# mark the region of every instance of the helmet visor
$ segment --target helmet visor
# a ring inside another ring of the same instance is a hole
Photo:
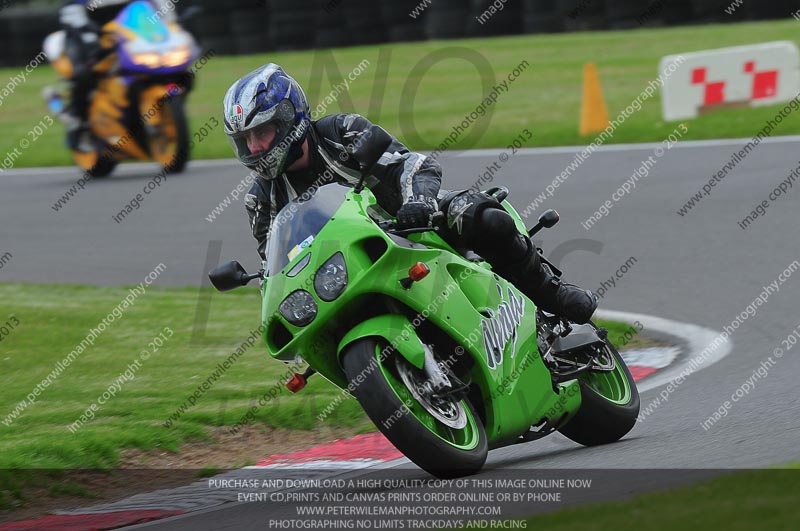
[[[244,165],[258,170],[268,176],[274,177],[282,170],[281,166],[285,160],[291,146],[291,139],[287,138],[292,128],[292,123],[282,120],[274,119],[241,132],[229,136],[231,144],[236,155]]]

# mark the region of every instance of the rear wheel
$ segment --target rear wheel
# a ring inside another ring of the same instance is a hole
[[[579,444],[591,446],[614,442],[625,436],[634,427],[640,408],[640,399],[637,387],[631,374],[619,353],[610,341],[605,340],[604,366],[613,360],[613,369],[606,371],[588,370],[578,375],[581,393],[581,407],[574,417],[563,427],[558,430],[564,435]]]
[[[348,345],[342,356],[342,365],[349,382],[353,384],[355,396],[371,420],[398,449],[419,467],[440,478],[465,476],[478,472],[485,462],[488,452],[487,438],[482,423],[468,400],[463,398],[431,396],[426,375],[399,355],[381,356],[382,343],[373,338],[365,338]]]

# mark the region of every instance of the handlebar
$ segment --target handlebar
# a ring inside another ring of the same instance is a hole
[[[430,226],[426,227],[417,227],[405,229],[397,229],[397,224],[396,220],[387,220],[378,222],[378,226],[385,231],[393,235],[404,236],[412,234],[429,232],[438,230],[440,226],[438,223],[444,221],[445,215],[443,212],[437,212],[432,215],[431,219]]]

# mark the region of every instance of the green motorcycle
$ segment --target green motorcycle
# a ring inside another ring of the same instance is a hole
[[[238,262],[228,262],[209,273],[214,287],[225,292],[259,278],[263,280],[262,334],[270,356],[288,363],[302,358],[309,367],[286,385],[296,393],[315,372],[353,394],[378,429],[411,461],[434,476],[445,478],[474,474],[483,467],[489,449],[536,440],[557,430],[583,446],[615,442],[632,430],[639,412],[639,394],[629,370],[603,330],[592,323],[579,325],[544,312],[474,253],[454,250],[431,228],[396,230],[393,218],[378,206],[373,194],[360,183],[355,188],[331,183],[286,205],[274,220],[264,270],[249,275]],[[507,188],[489,190],[512,216],[521,232],[526,230],[519,215],[506,200]],[[549,209],[528,235],[557,224],[559,214]],[[554,275],[562,273],[542,257]]]

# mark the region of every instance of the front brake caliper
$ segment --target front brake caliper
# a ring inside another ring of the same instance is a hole
[[[424,349],[425,353],[423,370],[433,387],[432,392],[438,393],[445,389],[451,387],[451,382],[434,358],[431,347],[428,344],[424,344]]]

